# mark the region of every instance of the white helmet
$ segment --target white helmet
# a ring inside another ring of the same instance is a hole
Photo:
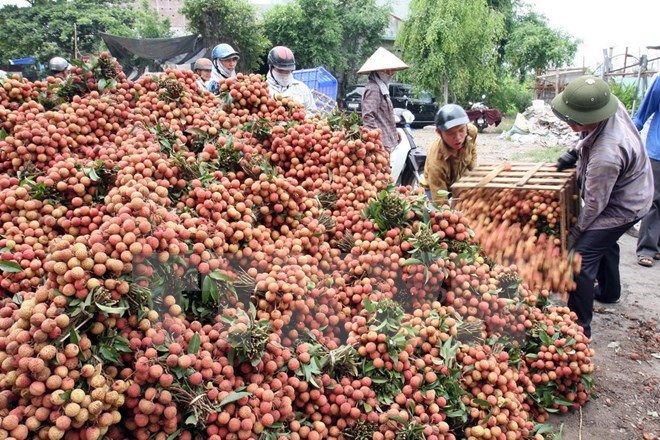
[[[66,70],[70,67],[70,65],[67,60],[61,57],[54,57],[49,60],[48,66],[49,70],[54,73],[62,72]]]

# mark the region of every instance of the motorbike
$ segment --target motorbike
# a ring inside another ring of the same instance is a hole
[[[396,186],[408,186],[417,187],[423,175],[426,158],[426,153],[418,149],[415,143],[410,125],[414,122],[414,115],[408,110],[398,108],[394,108],[395,120],[400,141],[398,145],[390,152],[391,172],[393,180]]]
[[[482,102],[470,103],[471,107],[466,112],[471,123],[473,123],[477,128],[479,133],[482,133],[488,126],[493,125],[498,126],[502,119],[501,112],[495,108],[490,108]],[[482,95],[482,99],[484,99],[486,95]]]

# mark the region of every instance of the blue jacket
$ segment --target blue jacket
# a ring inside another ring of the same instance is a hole
[[[642,101],[638,110],[633,119],[637,129],[641,131],[648,118],[654,115],[651,122],[646,140],[646,146],[648,155],[651,159],[660,160],[660,81],[660,77],[656,74],[652,83]]]

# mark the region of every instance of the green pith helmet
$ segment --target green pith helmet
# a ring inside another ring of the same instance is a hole
[[[564,121],[577,123],[581,125],[586,125],[596,123],[607,119],[616,113],[619,103],[618,99],[611,93],[608,84],[601,79],[596,77],[587,75],[578,78],[570,82],[563,91],[552,100],[551,105],[553,112]]]

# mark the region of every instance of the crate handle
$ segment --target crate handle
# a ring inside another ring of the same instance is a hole
[[[534,174],[542,168],[545,164],[542,162],[537,164],[534,167],[527,171],[515,185],[518,186],[524,186],[530,178],[532,178]]]
[[[489,183],[492,179],[498,175],[500,171],[501,171],[506,167],[508,166],[508,162],[499,165],[491,171],[479,181],[476,185],[476,187],[480,187],[485,185]]]

